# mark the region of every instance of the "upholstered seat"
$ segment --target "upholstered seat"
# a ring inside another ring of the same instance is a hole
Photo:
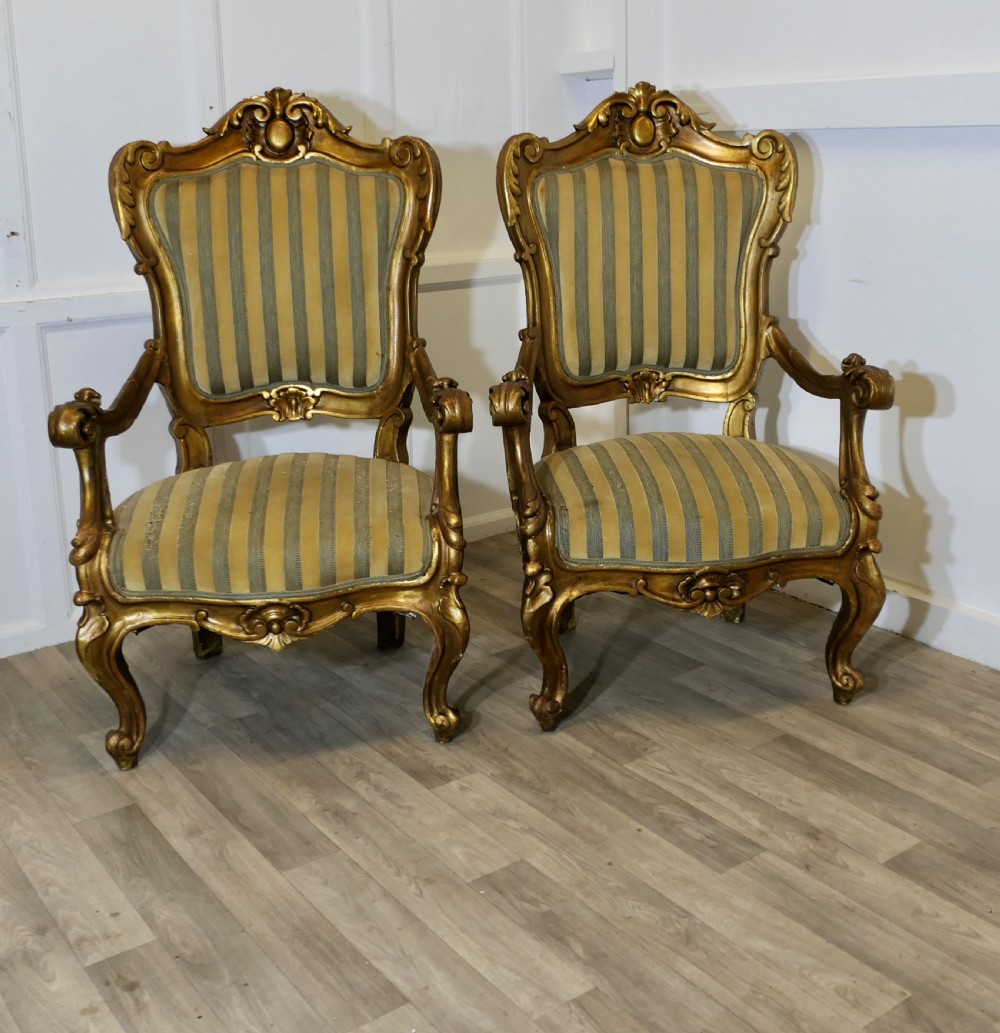
[[[105,747],[122,769],[135,765],[146,733],[145,705],[121,650],[129,632],[172,623],[190,627],[199,659],[217,655],[226,637],[277,650],[348,619],[374,613],[379,648],[402,646],[407,615],[419,614],[430,627],[435,644],[423,684],[423,713],[440,742],[457,730],[458,714],[447,702],[447,684],[469,641],[469,622],[460,597],[464,543],[457,479],[457,435],[472,428],[471,399],[453,380],[437,376],[416,327],[417,280],[440,201],[440,167],[432,148],[414,136],[363,144],[316,100],[279,87],[233,106],[199,141],[186,147],[140,140],[122,147],[111,164],[110,188],[118,223],[149,289],[155,334],[111,407],[103,409],[99,393],[85,388],[49,416],[51,442],[74,451],[81,477],[81,514],[70,557],[80,585],[74,601],[84,609],[75,639],[80,660],[118,708],[119,726],[108,733]],[[156,384],[166,397],[177,456],[177,475],[155,481],[113,508],[104,451],[106,440],[129,429]],[[340,454],[329,422],[323,446],[336,450],[241,458],[269,443],[258,431],[263,417],[279,423],[369,420],[374,432],[373,458]],[[433,474],[409,466],[407,438],[415,395],[434,431]],[[221,443],[238,458],[215,464],[217,437],[236,424],[247,430]]]
[[[559,450],[535,464],[539,485],[552,506],[556,550],[563,561],[573,565],[658,568],[699,566],[840,548],[848,539],[851,514],[836,485],[820,470],[790,449],[747,439],[715,435],[648,433]]]
[[[603,101],[567,136],[552,141],[526,132],[510,138],[500,153],[497,180],[501,211],[524,277],[527,319],[516,364],[490,392],[492,420],[502,428],[510,491],[523,559],[522,628],[542,667],[542,687],[528,701],[543,730],[553,729],[563,711],[570,676],[559,633],[575,626],[574,602],[588,593],[610,591],[643,596],[706,616],[741,621],[747,601],[795,578],[823,578],[840,586],[843,604],[827,643],[826,662],[836,702],[847,703],[865,684],[851,656],[883,604],[885,590],[875,559],[880,508],[865,467],[861,438],[866,413],[893,404],[893,378],[854,353],[845,358],[840,374],[818,374],[789,341],[768,309],[769,271],[784,224],[791,218],[797,178],[792,143],[774,130],[729,140],[715,134],[693,109],[671,93],[640,83]],[[811,394],[840,402],[839,470],[831,478],[794,448],[756,440],[754,420],[761,367],[770,358]],[[674,397],[722,405],[721,434],[649,432],[578,444],[574,409],[616,401],[616,425],[628,424],[630,404],[669,403]],[[543,440],[542,458],[535,460],[532,422],[537,413]]]
[[[405,464],[347,456],[292,453],[225,463],[177,475],[150,485],[126,500],[116,512],[118,529],[111,542],[109,572],[111,586],[122,596],[156,598],[175,596],[193,599],[253,599],[277,596],[294,601],[366,585],[420,578],[427,572],[433,554],[429,523],[432,483],[427,475]]]

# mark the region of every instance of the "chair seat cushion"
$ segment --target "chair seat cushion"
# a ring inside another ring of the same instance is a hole
[[[110,547],[110,581],[122,596],[203,598],[208,600],[308,597],[357,585],[416,578],[427,571],[433,554],[428,522],[433,484],[428,476],[405,464],[348,456],[293,453],[225,463],[171,477],[148,486],[125,501],[116,512],[118,528]]]
[[[742,438],[682,433],[648,433],[575,447],[551,454],[535,465],[540,484],[554,511],[556,549],[567,564],[650,567],[685,567],[744,561],[770,556],[835,551],[848,541],[851,515],[837,485],[821,470],[789,449]]]

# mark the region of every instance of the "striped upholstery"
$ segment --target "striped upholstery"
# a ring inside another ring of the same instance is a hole
[[[387,293],[389,268],[400,225],[402,186],[387,173],[357,173],[318,156],[288,165],[243,159],[219,169],[163,179],[152,189],[149,213],[179,283],[190,376],[197,390],[208,396],[232,395],[287,382],[304,382],[353,390],[377,387],[384,375],[389,331]]]
[[[541,173],[535,182],[533,202],[551,267],[557,307],[555,328],[563,367],[569,377],[583,379],[644,365],[703,372],[728,370],[736,361],[742,336],[740,298],[749,242],[764,199],[763,182],[757,172],[736,168],[718,168],[692,158],[674,155],[641,160],[616,152],[575,168]]]
[[[431,478],[409,466],[383,460],[315,454],[283,454],[227,463],[166,478],[133,495],[117,510],[118,529],[110,546],[110,581],[121,595],[218,599],[304,597],[359,583],[416,576],[428,569],[432,557],[428,520],[432,487]]]
[[[835,550],[847,541],[851,516],[835,484],[816,467],[788,449],[742,438],[714,435],[647,433],[564,450],[550,455],[535,465],[541,487],[554,509],[556,547],[561,557],[571,564],[666,567],[726,563],[805,551]]]

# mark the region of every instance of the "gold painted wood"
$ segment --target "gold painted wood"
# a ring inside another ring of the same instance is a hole
[[[392,648],[404,642],[403,613],[418,614],[434,629],[433,654],[424,681],[424,714],[439,741],[448,741],[457,729],[458,714],[447,702],[447,684],[466,647],[470,628],[460,596],[464,542],[457,479],[457,435],[472,429],[471,400],[452,380],[437,376],[416,329],[416,282],[440,202],[440,172],[436,155],[425,142],[409,136],[374,144],[361,143],[317,101],[285,89],[275,89],[237,104],[206,132],[206,139],[186,147],[140,140],[121,149],[111,163],[110,190],[120,229],[149,287],[155,333],[115,401],[105,409],[98,393],[86,387],[50,415],[49,432],[53,445],[73,449],[81,476],[81,514],[70,557],[80,584],[73,601],[83,609],[76,640],[79,657],[92,678],[109,693],[119,711],[119,725],[108,734],[106,747],[122,769],[134,766],[146,734],[145,704],[121,652],[128,633],[156,625],[180,623],[192,629],[194,653],[203,660],[219,654],[224,638],[257,643],[277,651],[346,620],[377,611],[379,645]],[[245,599],[125,596],[114,588],[108,571],[111,542],[118,530],[104,459],[105,440],[129,429],[155,383],[164,391],[173,418],[170,429],[176,444],[178,474],[214,464],[208,429],[266,415],[277,421],[315,420],[318,416],[377,420],[374,456],[406,464],[406,439],[414,390],[434,430],[435,460],[429,522],[432,550],[430,563],[418,574],[310,596]],[[287,169],[321,160],[358,174],[377,174],[398,183],[402,200],[398,232],[388,264],[384,319],[387,330],[383,374],[373,386],[354,389],[289,381],[230,393],[207,394],[195,381],[186,350],[190,334],[181,298],[184,267],[171,261],[152,217],[152,195],[157,185],[209,170],[253,163],[258,170]]]
[[[542,665],[542,688],[530,696],[531,708],[543,730],[552,730],[560,720],[571,683],[560,633],[573,626],[575,601],[587,594],[609,591],[647,598],[740,624],[748,602],[770,589],[800,578],[825,578],[840,586],[842,605],[827,642],[826,661],[835,701],[846,705],[864,687],[864,677],[851,661],[854,651],[882,608],[886,590],[874,556],[882,549],[877,534],[882,513],[865,465],[862,436],[868,410],[889,408],[893,402],[893,378],[855,353],[845,358],[840,375],[820,374],[792,345],[768,310],[768,277],[781,232],[792,215],[796,183],[795,155],[787,138],[770,130],[735,141],[720,137],[680,99],[645,82],[607,98],[566,137],[553,141],[525,133],[512,137],[501,151],[496,175],[500,207],[524,277],[527,317],[516,365],[490,392],[491,419],[502,430],[510,493],[521,545],[523,578],[521,613],[523,632]],[[850,511],[850,535],[839,547],[754,557],[734,563],[652,568],[605,561],[568,563],[556,547],[554,516],[536,475],[530,432],[535,403],[544,431],[543,457],[576,444],[572,408],[622,398],[630,402],[668,402],[673,396],[726,403],[723,434],[751,439],[761,365],[771,357],[808,393],[840,402],[839,490]],[[749,170],[763,182],[763,199],[740,277],[729,289],[738,293],[739,336],[736,360],[727,368],[709,372],[644,365],[588,377],[572,376],[561,357],[557,335],[558,298],[555,265],[544,238],[535,187],[543,173],[585,169],[602,157],[616,155],[640,163],[677,155],[712,168]]]

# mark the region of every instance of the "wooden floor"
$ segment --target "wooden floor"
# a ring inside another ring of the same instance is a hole
[[[459,738],[439,747],[422,720],[419,691],[431,639],[416,621],[403,650],[377,653],[373,619],[347,625],[277,655],[229,643],[220,659],[197,662],[185,629],[149,630],[126,647],[150,711],[151,735],[135,772],[113,772],[102,748],[114,707],[82,672],[71,647],[51,648],[0,662],[0,1033],[83,1031],[290,1033],[597,1033],[979,1033],[1000,1029],[1000,674],[878,631],[858,651],[873,689],[848,708],[834,706],[821,658],[831,614],[776,593],[756,602],[742,627],[675,612],[647,601],[604,596],[580,604],[578,630],[566,636],[576,708],[556,733],[540,734],[525,704],[539,671],[517,625],[518,556],[511,536],[469,546],[465,598],[474,624],[471,648],[452,681],[451,699],[464,713]]]

